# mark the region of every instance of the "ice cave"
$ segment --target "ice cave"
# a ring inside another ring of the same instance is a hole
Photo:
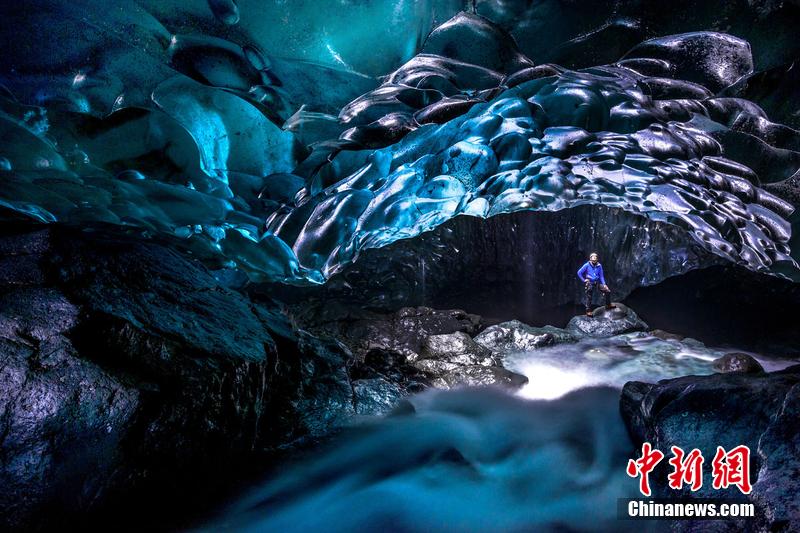
[[[2,530],[446,532],[569,531],[800,531],[800,335],[794,314],[800,307],[800,101],[798,80],[800,3],[792,0],[142,0],[0,2],[0,518]],[[633,519],[619,502],[646,500],[749,506],[754,515]],[[700,488],[668,474],[680,461],[653,466],[647,495],[628,469],[647,448],[698,450]],[[719,450],[748,449],[745,462],[720,463]],[[739,467],[729,486],[716,480],[731,465]]]

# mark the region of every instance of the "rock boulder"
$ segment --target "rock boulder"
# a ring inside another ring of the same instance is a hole
[[[649,329],[648,325],[630,308],[620,303],[615,303],[613,308],[609,310],[604,307],[600,307],[594,310],[592,317],[582,315],[573,317],[569,322],[566,329],[577,337],[607,337],[637,331],[645,331]]]
[[[755,503],[757,522],[751,529],[762,531],[797,531],[800,527],[800,507],[796,496],[800,490],[800,467],[797,460],[797,452],[800,448],[800,430],[796,422],[800,416],[800,364],[778,372],[751,374],[737,372],[702,376],[688,376],[650,384],[638,382],[627,383],[623,389],[621,400],[621,414],[637,447],[646,441],[662,451],[668,451],[672,445],[700,449],[706,459],[704,469],[706,479],[710,480],[712,459],[719,445],[728,450],[743,444],[750,448],[750,478],[754,488],[747,498]],[[675,491],[667,488],[666,469],[660,466],[651,477],[655,497],[676,497]],[[742,497],[737,488],[720,491],[713,490],[709,480],[694,497]],[[681,523],[679,530],[691,530],[691,523]]]
[[[573,342],[577,339],[565,330],[550,326],[532,327],[517,320],[513,320],[489,327],[475,337],[475,341],[495,353],[502,353],[527,351],[559,343]]]
[[[730,372],[759,373],[764,371],[762,365],[752,356],[744,353],[734,352],[726,354],[719,358],[713,361],[713,365],[716,370],[723,373]]]

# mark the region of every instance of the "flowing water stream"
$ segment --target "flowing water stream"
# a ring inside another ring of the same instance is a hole
[[[617,498],[637,496],[637,484],[624,473],[627,459],[634,451],[619,413],[619,390],[626,381],[637,379],[651,381],[680,375],[713,373],[712,360],[725,353],[689,339],[669,341],[638,333],[603,339],[590,339],[507,356],[505,365],[528,376],[531,382],[515,395],[491,389],[430,390],[410,398],[393,415],[368,421],[343,433],[328,446],[289,466],[234,503],[208,530],[227,528],[243,531],[646,531],[666,527],[664,522],[621,522],[616,519]],[[784,367],[790,362],[760,358],[768,371]]]
[[[603,339],[587,338],[573,344],[561,344],[530,352],[509,354],[505,358],[504,366],[528,377],[529,382],[520,392],[521,396],[531,399],[553,399],[580,388],[605,385],[620,388],[628,381],[641,381],[650,382],[686,375],[703,375],[715,373],[712,361],[732,350],[709,347],[691,338],[680,340],[666,340],[643,333],[632,333]],[[755,357],[767,371],[779,370],[794,363],[790,361],[770,358],[756,353],[746,352]]]

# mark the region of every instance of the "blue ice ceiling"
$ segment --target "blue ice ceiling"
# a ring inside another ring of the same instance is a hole
[[[798,131],[770,120],[754,102],[734,97],[737,84],[754,72],[751,46],[742,39],[708,31],[649,39],[610,64],[572,70],[553,64],[540,64],[520,51],[510,33],[484,18],[460,11],[462,3],[447,1],[308,2],[212,0],[208,2],[38,2],[3,7],[13,53],[0,78],[4,88],[0,100],[0,217],[94,227],[113,226],[172,241],[213,266],[238,267],[257,280],[319,284],[356,259],[360,251],[418,235],[458,215],[485,217],[522,210],[558,210],[591,203],[617,207],[682,228],[703,248],[748,268],[786,273],[797,271],[791,248],[793,204],[765,189],[792,177],[800,165]]]

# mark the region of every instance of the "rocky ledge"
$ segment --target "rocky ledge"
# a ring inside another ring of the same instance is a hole
[[[303,327],[320,337],[335,338],[343,344],[353,356],[349,372],[354,392],[354,405],[357,414],[382,414],[391,410],[403,396],[431,387],[446,389],[462,386],[496,386],[513,389],[519,388],[527,382],[527,378],[504,368],[502,358],[480,343],[480,335],[473,338],[483,327],[481,317],[458,310],[436,310],[425,307],[405,307],[394,313],[382,314],[350,309],[345,310],[322,306],[317,314],[307,309],[293,309],[293,315],[304,315]]]
[[[280,359],[276,340],[270,332],[272,318],[239,294],[221,287],[205,268],[157,244],[87,232],[29,229],[0,236],[0,519],[0,528],[49,527],[68,517],[98,509],[118,496],[126,498],[138,489],[163,493],[187,487],[194,475],[212,476],[221,469],[233,468],[240,457],[289,437],[298,430],[296,418],[288,408],[273,415],[275,382],[296,369],[298,364]]]
[[[581,316],[573,318],[565,329],[551,326],[533,327],[515,320],[484,327],[481,317],[458,310],[439,311],[426,307],[404,308],[393,314],[382,314],[325,306],[300,307],[293,310],[294,315],[303,316],[303,326],[317,336],[336,338],[344,344],[353,355],[353,363],[349,371],[353,386],[355,410],[360,414],[382,414],[391,410],[403,396],[430,387],[446,389],[463,386],[495,386],[515,390],[526,384],[529,379],[504,367],[504,359],[507,354],[534,350],[557,344],[570,343],[589,337],[608,337],[648,329],[647,325],[629,308],[618,302],[613,310],[597,309],[593,318]]]

